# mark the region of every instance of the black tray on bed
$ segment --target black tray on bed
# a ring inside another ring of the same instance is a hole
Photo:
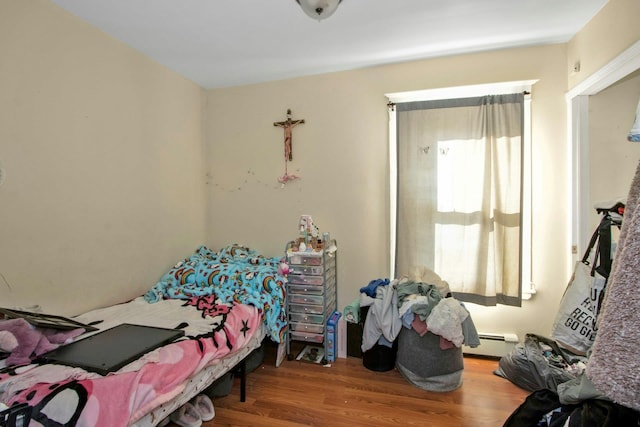
[[[124,323],[61,347],[40,356],[38,360],[47,363],[56,363],[74,367],[77,367],[103,375],[114,372],[143,355],[161,346],[172,342],[184,335],[183,330],[154,327]]]
[[[99,329],[76,321],[66,317],[42,313],[24,311],[15,309],[4,308],[0,307],[0,320],[3,315],[5,319],[13,319],[22,318],[34,326],[44,328],[67,330],[82,328],[86,331],[96,331]]]

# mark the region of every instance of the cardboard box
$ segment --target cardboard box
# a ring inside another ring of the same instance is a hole
[[[328,362],[334,362],[336,358],[337,353],[338,339],[338,324],[341,314],[339,311],[334,311],[331,315],[327,321],[326,330],[325,357]]]

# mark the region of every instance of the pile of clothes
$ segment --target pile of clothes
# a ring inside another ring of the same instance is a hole
[[[477,347],[480,343],[477,332],[469,313],[462,303],[453,298],[447,290],[444,296],[435,284],[403,278],[390,281],[386,279],[377,279],[370,282],[367,286],[360,289],[360,307],[370,307],[364,325],[362,347],[363,353],[377,344],[391,347],[403,327],[413,330],[421,336],[429,332],[439,336],[441,349],[464,346]]]
[[[386,279],[374,279],[366,286],[360,289],[359,306],[368,308],[363,328],[362,349],[365,361],[369,352],[380,346],[397,349],[396,354],[395,365],[408,381],[420,388],[431,391],[449,391],[459,387],[462,382],[463,361],[462,356],[462,345],[477,347],[480,343],[478,335],[470,315],[462,303],[452,297],[447,283],[430,270],[422,270],[421,274],[392,280]]]

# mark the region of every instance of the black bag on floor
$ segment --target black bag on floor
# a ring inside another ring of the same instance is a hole
[[[550,427],[604,427],[637,426],[640,421],[640,413],[613,402],[595,399],[588,399],[576,404],[565,405],[561,403],[557,394],[549,390],[539,390],[528,396],[523,404],[516,409],[504,423],[503,427],[525,427],[536,426],[541,427],[545,426]]]

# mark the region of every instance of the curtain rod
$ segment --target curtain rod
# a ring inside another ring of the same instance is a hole
[[[388,108],[392,111],[395,110],[396,103],[392,102],[393,101],[388,101],[387,104]],[[521,92],[526,96],[531,94],[531,92],[525,90],[525,91]],[[406,101],[409,102],[416,102],[414,101]],[[449,99],[447,98],[442,98],[445,99]],[[487,95],[482,95],[485,96]]]

